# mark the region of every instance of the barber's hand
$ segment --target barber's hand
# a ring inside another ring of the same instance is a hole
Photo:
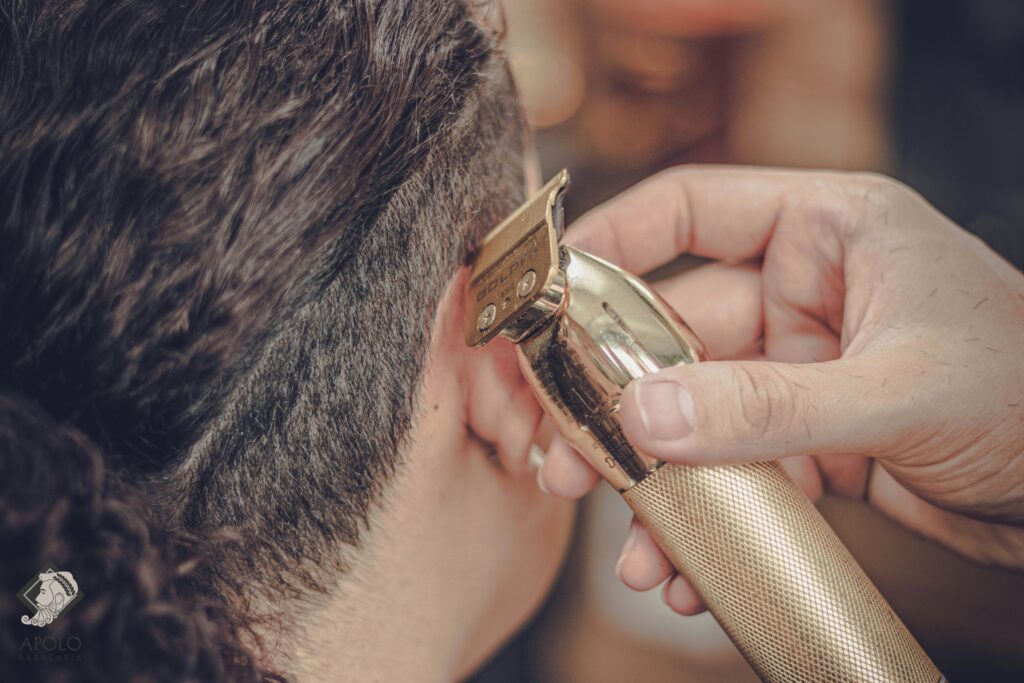
[[[720,260],[659,283],[656,288],[705,341],[713,361],[663,371],[630,384],[622,399],[622,414],[627,436],[640,449],[666,461],[686,465],[718,465],[780,458],[792,477],[813,498],[825,491],[865,500],[908,527],[979,561],[1024,568],[1024,276],[906,187],[879,176],[682,167],[664,172],[584,216],[568,233],[568,241],[640,275],[686,252]],[[619,578],[638,591],[654,588],[674,573],[647,533],[634,522],[618,565]],[[596,481],[596,474],[560,439],[554,442],[539,475],[546,489],[567,496],[583,495]],[[694,613],[704,608],[690,586],[677,575],[666,585],[666,601],[679,612]]]

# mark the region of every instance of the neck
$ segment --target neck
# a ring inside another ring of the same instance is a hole
[[[275,669],[286,672],[295,681],[452,681],[466,674],[465,665],[478,647],[470,633],[474,619],[459,599],[466,596],[452,576],[452,560],[445,544],[417,543],[414,539],[432,538],[434,520],[421,512],[426,505],[421,493],[406,486],[409,480],[400,473],[389,494],[390,501],[383,512],[379,507],[359,547],[334,590],[297,606],[285,607],[284,621],[297,627],[277,642],[264,643],[264,652]]]
[[[453,655],[462,636],[445,605],[434,598],[438,593],[425,584],[426,576],[414,563],[393,563],[389,571],[353,573],[347,576],[337,590],[303,620],[303,637],[293,644],[285,668],[298,681],[364,680],[369,681],[451,681],[457,677]]]

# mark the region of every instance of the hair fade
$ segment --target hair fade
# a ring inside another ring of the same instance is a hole
[[[315,589],[320,575],[343,570],[344,547],[357,547],[373,505],[401,460],[403,441],[414,419],[433,317],[444,288],[478,236],[521,201],[522,120],[497,36],[476,18],[477,8],[452,0],[165,2],[161,0],[0,0],[0,497],[6,586],[17,586],[47,562],[74,572],[84,599],[52,626],[82,639],[86,661],[74,668],[30,663],[18,670],[25,678],[196,680],[250,679],[268,676],[247,647],[256,611],[224,594],[296,597]],[[16,632],[0,642],[4,657],[16,657],[18,604],[4,598],[3,623]]]

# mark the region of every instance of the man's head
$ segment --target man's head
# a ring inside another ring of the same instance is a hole
[[[472,9],[454,0],[171,3],[141,0],[24,3],[0,0],[0,294],[4,448],[27,467],[50,456],[29,435],[50,430],[70,441],[49,451],[82,450],[94,496],[125,495],[144,507],[137,516],[172,538],[184,532],[204,539],[230,527],[234,541],[207,555],[195,592],[241,596],[219,607],[250,619],[279,619],[290,598],[323,603],[342,577],[387,567],[386,552],[420,552],[423,564],[450,561],[466,626],[500,618],[464,644],[456,669],[479,659],[538,598],[564,543],[566,513],[507,472],[521,470],[539,415],[505,348],[475,354],[459,344],[462,264],[469,247],[523,197],[523,128],[513,88],[494,33]],[[506,471],[486,460],[489,450],[499,453]],[[525,568],[516,571],[509,548],[517,548]],[[31,494],[12,490],[12,510]],[[544,529],[557,529],[553,543],[541,540]]]
[[[58,611],[64,607],[78,592],[77,584],[72,575],[67,572],[46,572],[39,575],[40,585],[35,601],[38,606],[45,607]]]

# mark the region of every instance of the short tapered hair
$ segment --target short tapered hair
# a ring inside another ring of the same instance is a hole
[[[149,663],[117,651],[115,677],[183,667],[204,681],[253,670],[245,649],[233,639],[240,617],[203,585],[253,586],[269,592],[312,590],[320,573],[341,569],[342,548],[357,548],[373,507],[403,458],[405,440],[416,415],[433,319],[443,291],[475,240],[522,200],[522,119],[497,35],[477,15],[486,10],[455,0],[355,0],[167,2],[163,0],[0,0],[0,446],[3,481],[4,544],[11,574],[52,562],[78,562],[76,576],[93,606],[109,591],[108,611],[82,606],[68,613],[100,648],[111,621],[121,623],[119,648],[158,648]],[[141,614],[158,603],[211,644],[163,646]],[[211,537],[229,538],[212,553],[202,544]],[[115,580],[136,586],[125,599]]]

